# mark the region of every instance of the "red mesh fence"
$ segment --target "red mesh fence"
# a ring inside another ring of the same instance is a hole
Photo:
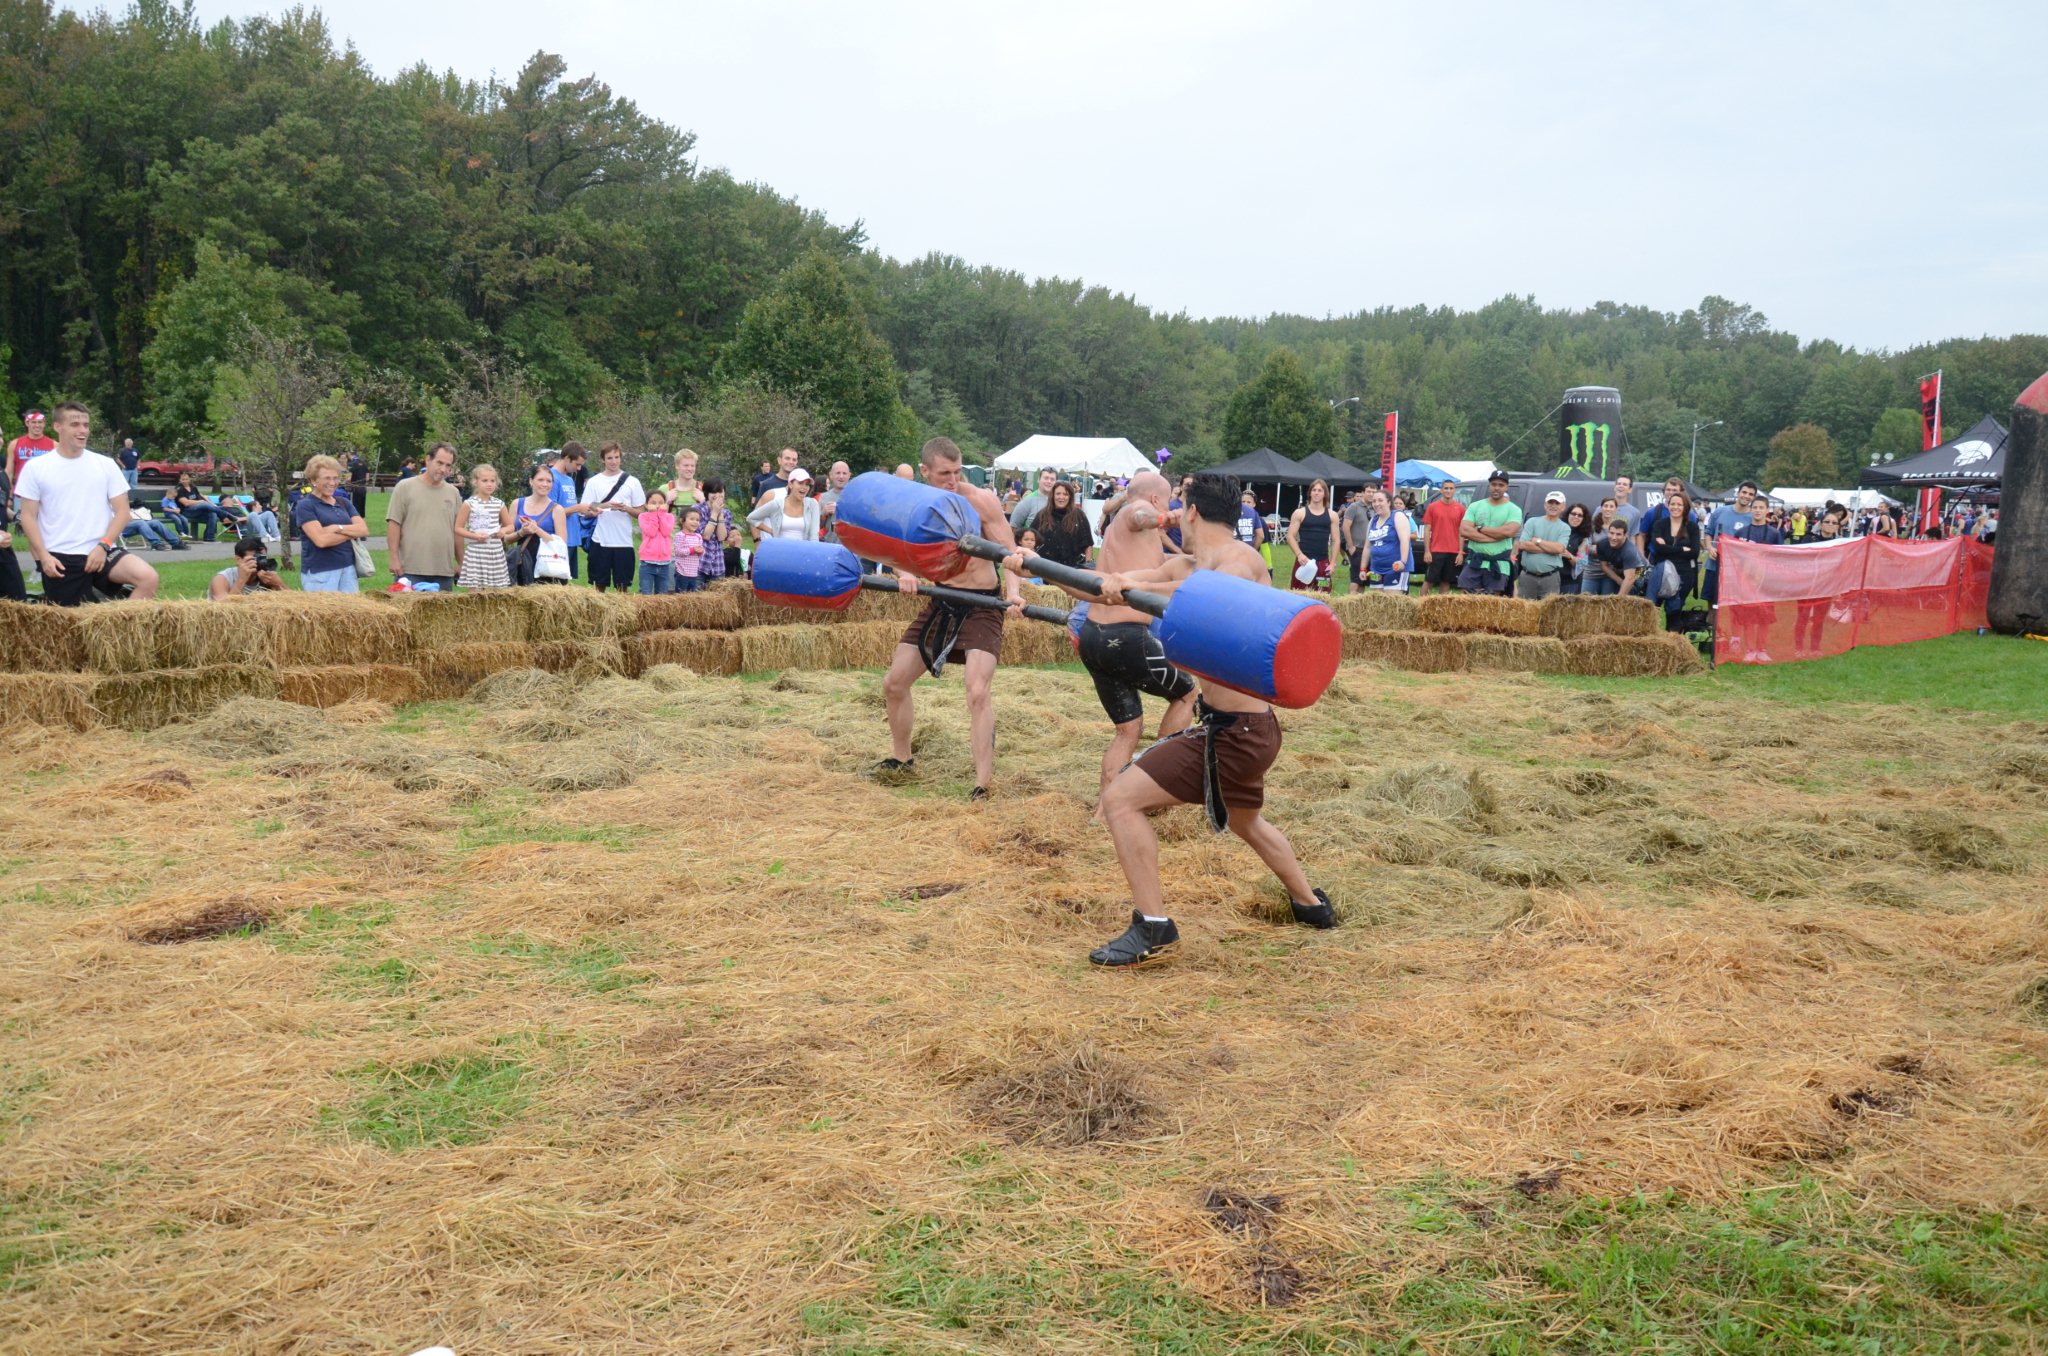
[[[1992,548],[1973,541],[1900,542],[1878,536],[1821,545],[1772,547],[1725,539],[1720,542],[1720,586],[1715,645],[1717,663],[1766,663],[1837,655],[1857,645],[1905,643],[1983,625]]]

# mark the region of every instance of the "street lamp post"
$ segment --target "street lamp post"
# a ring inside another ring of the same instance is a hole
[[[1717,420],[1709,422],[1697,423],[1692,428],[1691,450],[1688,483],[1697,484],[1697,447],[1698,435],[1702,430],[1723,425],[1726,421]]]

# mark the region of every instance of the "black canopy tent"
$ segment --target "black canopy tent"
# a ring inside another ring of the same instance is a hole
[[[1315,452],[1301,459],[1296,465],[1313,477],[1322,479],[1333,488],[1359,488],[1378,481],[1377,471],[1369,474],[1322,452]]]
[[[1950,489],[1979,489],[1997,487],[2004,475],[2007,429],[1988,415],[1962,435],[1903,461],[1865,468],[1859,476],[1860,486],[1918,488],[1932,486]]]
[[[1282,488],[1289,485],[1306,486],[1318,477],[1304,470],[1301,465],[1268,448],[1262,448],[1210,469],[1214,473],[1236,476],[1248,490],[1268,483],[1274,486],[1273,505],[1267,512],[1279,513]]]

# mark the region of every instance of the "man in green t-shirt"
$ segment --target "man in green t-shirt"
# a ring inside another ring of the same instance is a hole
[[[1459,531],[1465,545],[1466,561],[1457,583],[1461,591],[1505,595],[1509,587],[1512,547],[1522,525],[1521,509],[1507,498],[1509,480],[1505,473],[1497,470],[1488,478],[1488,498],[1467,507]]]
[[[1565,494],[1554,489],[1545,496],[1544,516],[1525,523],[1516,542],[1520,555],[1521,572],[1516,583],[1516,597],[1540,600],[1559,593],[1564,568],[1572,563],[1570,548],[1571,529],[1564,520]]]

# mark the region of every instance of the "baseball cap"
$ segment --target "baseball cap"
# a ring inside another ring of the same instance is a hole
[[[1504,472],[1497,470],[1489,475],[1488,480],[1489,484],[1496,482],[1505,483],[1509,483],[1509,476]]]
[[[1546,494],[1544,502],[1547,504],[1553,502],[1560,503],[1566,503],[1566,495],[1560,491],[1554,490]]]
[[[802,481],[809,482],[813,480],[812,476],[805,468],[797,467],[792,470],[788,478],[790,482]]]

